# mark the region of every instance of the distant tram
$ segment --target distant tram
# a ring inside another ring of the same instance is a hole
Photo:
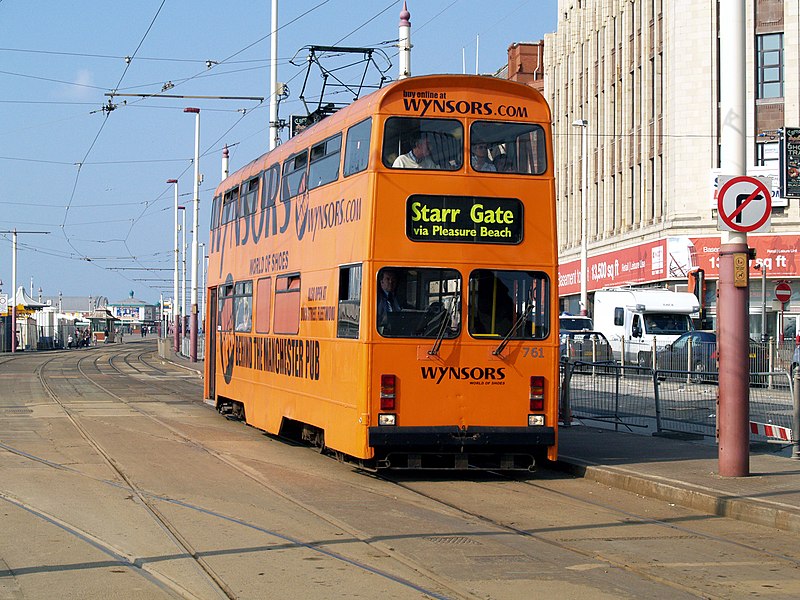
[[[207,297],[205,395],[217,408],[269,433],[295,437],[377,469],[531,469],[538,459],[557,457],[559,341],[558,337],[557,250],[550,110],[540,94],[527,86],[489,76],[418,76],[398,81],[353,103],[231,175],[217,187],[212,209]]]

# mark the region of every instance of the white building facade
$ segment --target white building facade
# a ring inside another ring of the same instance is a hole
[[[665,285],[679,290],[695,279],[689,273],[702,268],[706,283],[705,302],[710,320],[714,319],[720,233],[717,228],[716,193],[720,161],[719,72],[731,67],[719,53],[719,4],[710,0],[559,0],[558,31],[545,37],[545,69],[544,92],[553,110],[560,260],[559,281],[563,308],[577,312],[580,286],[582,159],[587,161],[587,285],[591,315],[591,292],[604,287],[623,285],[646,286]],[[779,175],[790,165],[781,164],[779,148],[785,128],[800,127],[800,63],[798,1],[746,0],[748,110],[746,125],[748,175],[774,175],[771,232],[748,235],[748,243],[758,253],[751,265],[751,330],[754,338],[760,336],[761,272],[752,266],[763,263],[767,271],[768,334],[778,337],[795,335],[800,308],[800,199],[780,195]],[[775,301],[775,286],[784,280],[792,286],[792,299],[784,305]],[[588,150],[582,158],[581,128],[572,125],[581,118],[587,120]]]

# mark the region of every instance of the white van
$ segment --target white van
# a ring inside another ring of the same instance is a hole
[[[676,292],[665,289],[624,287],[599,290],[594,294],[594,321],[595,329],[605,334],[609,341],[615,359],[645,367],[652,366],[653,350],[659,351],[683,333],[693,329],[692,315],[699,312],[700,306],[697,298],[689,292]]]

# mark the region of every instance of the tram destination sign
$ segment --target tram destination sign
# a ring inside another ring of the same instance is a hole
[[[416,242],[446,242],[496,244],[519,244],[523,238],[523,206],[521,200],[510,198],[496,198],[463,196],[413,195],[406,200],[406,234],[409,239]]]

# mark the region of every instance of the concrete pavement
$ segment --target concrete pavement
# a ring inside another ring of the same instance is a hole
[[[716,446],[687,440],[640,435],[584,426],[559,428],[559,459],[555,467],[581,477],[594,480],[609,486],[694,509],[706,513],[800,533],[800,461],[768,453],[750,453],[750,476],[738,478],[718,476],[718,452]],[[187,369],[197,371],[202,378],[203,362],[192,363],[185,357],[173,353],[171,347],[167,347],[163,357]]]

